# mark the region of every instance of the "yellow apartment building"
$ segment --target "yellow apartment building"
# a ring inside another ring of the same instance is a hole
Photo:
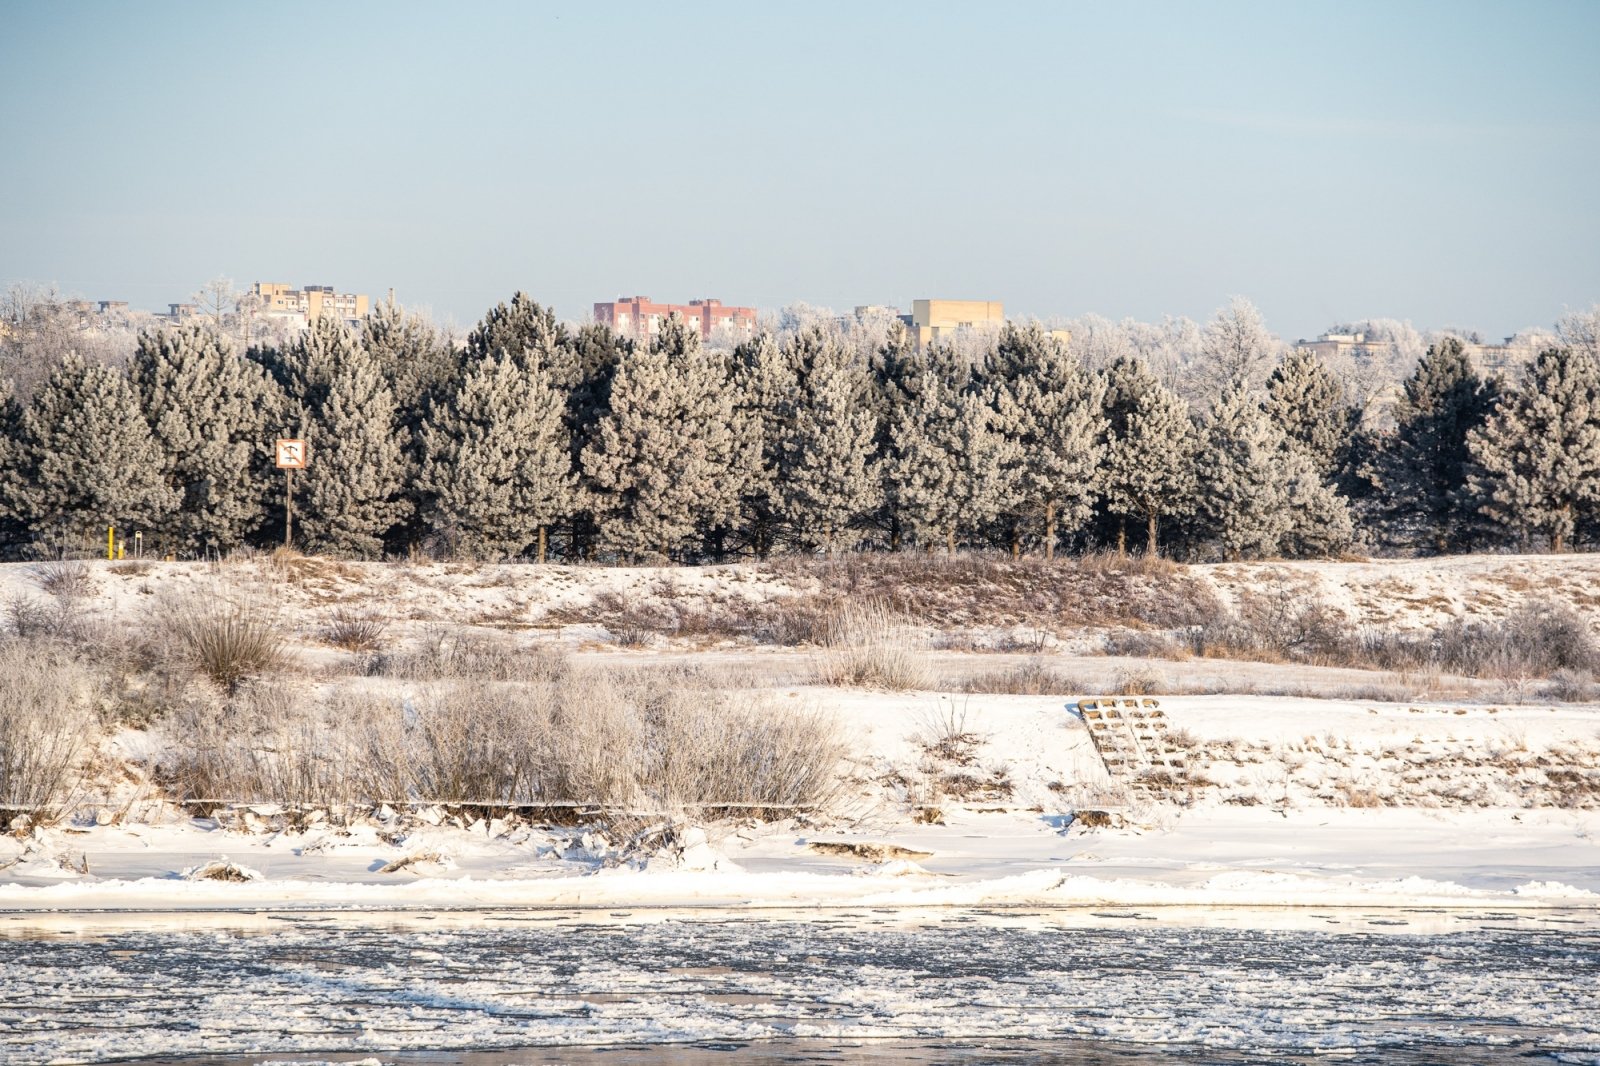
[[[913,300],[912,312],[907,324],[917,344],[923,347],[958,330],[990,325],[997,327],[1005,322],[1003,303],[998,301],[929,299]]]
[[[337,293],[332,286],[307,286],[300,289],[292,289],[285,283],[256,282],[251,291],[259,301],[259,313],[265,316],[295,320],[294,324],[304,327],[324,314],[335,316],[352,326],[369,312],[370,302],[367,294]]]

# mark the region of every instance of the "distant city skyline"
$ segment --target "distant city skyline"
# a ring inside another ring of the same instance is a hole
[[[1500,337],[1600,301],[1600,75],[1590,57],[1600,38],[1600,5],[1589,3],[1125,4],[662,6],[278,4],[268,9],[182,3],[120,4],[12,2],[0,44],[0,145],[0,283],[55,283],[67,294],[163,309],[217,276],[387,293],[464,328],[519,289],[575,320],[600,302],[642,293],[672,304],[707,297],[768,310],[800,301],[837,309],[938,298],[1003,301],[1010,316],[1208,317],[1234,294],[1250,297],[1282,338],[1312,337],[1339,321],[1384,316]]]

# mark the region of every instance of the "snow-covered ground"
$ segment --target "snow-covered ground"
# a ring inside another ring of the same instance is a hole
[[[120,907],[409,906],[770,905],[806,902],[893,905],[1048,903],[1583,906],[1600,906],[1600,819],[1593,785],[1600,777],[1600,709],[1588,707],[1411,706],[1247,696],[1173,697],[1160,702],[1183,741],[1192,745],[1191,781],[1179,796],[1149,796],[1108,775],[1082,722],[1057,697],[882,693],[795,687],[779,697],[822,708],[846,723],[854,750],[846,792],[830,813],[766,823],[750,820],[680,828],[677,843],[645,855],[624,853],[600,830],[463,819],[442,809],[376,815],[294,831],[266,805],[191,819],[168,805],[148,804],[117,825],[66,824],[0,840],[0,908]],[[960,765],[929,755],[926,742],[956,712],[973,740]],[[224,856],[260,876],[232,883],[183,875]],[[1591,783],[1563,806],[1552,776]],[[1115,824],[1088,828],[1073,812],[1106,811]],[[390,872],[384,868],[412,856],[420,860]]]
[[[1600,908],[1600,705],[1496,702],[1497,690],[1467,686],[1459,698],[1401,703],[1256,692],[1341,693],[1386,680],[1381,672],[1211,660],[1152,664],[1085,654],[1083,640],[1045,642],[1041,661],[1085,686],[1068,697],[953,692],[956,682],[1022,662],[1017,652],[948,651],[933,654],[947,690],[888,692],[815,685],[814,652],[715,637],[657,641],[644,649],[618,649],[585,613],[597,602],[762,601],[803,594],[806,580],[751,566],[668,570],[546,567],[374,566],[301,560],[299,574],[265,562],[95,567],[83,610],[111,626],[134,626],[173,588],[247,590],[293,625],[306,684],[358,683],[353,656],[318,643],[317,633],[335,608],[382,606],[398,642],[437,622],[495,628],[522,642],[562,643],[577,662],[616,667],[688,660],[746,667],[779,707],[815,708],[839,721],[851,749],[837,800],[826,811],[779,820],[680,821],[650,849],[630,849],[601,830],[462,816],[443,808],[363,813],[292,830],[273,807],[232,808],[198,819],[163,801],[150,772],[161,756],[154,734],[127,728],[104,743],[97,764],[106,792],[60,825],[0,836],[0,912],[106,908],[783,906],[1094,905],[1246,905]],[[1491,558],[1372,563],[1269,564],[1190,568],[1222,598],[1313,584],[1324,599],[1352,615],[1404,626],[1510,610],[1528,589],[1562,598],[1592,615],[1600,563],[1579,557]],[[1107,771],[1074,704],[1130,665],[1217,695],[1161,697],[1173,746],[1186,756],[1186,777],[1165,787]],[[0,566],[0,600],[42,595],[25,567]],[[225,857],[239,868],[236,880],[210,880],[197,872]]]

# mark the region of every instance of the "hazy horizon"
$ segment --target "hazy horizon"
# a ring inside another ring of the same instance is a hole
[[[1352,318],[1391,317],[1499,337],[1600,301],[1600,202],[1591,189],[1600,158],[1600,4],[994,5],[740,7],[483,5],[457,10],[405,3],[233,8],[177,3],[119,6],[24,1],[10,5],[0,48],[1,134],[10,165],[0,172],[0,283],[55,283],[65,292],[161,310],[217,275],[397,296],[464,327],[519,289],[577,319],[596,301],[638,293],[669,303],[707,296],[750,306],[892,304],[928,297],[999,299],[1018,316],[1208,317],[1234,293],[1254,299],[1274,331],[1291,340]]]

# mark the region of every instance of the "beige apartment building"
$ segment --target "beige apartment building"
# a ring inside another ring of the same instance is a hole
[[[926,299],[913,300],[912,314],[904,319],[913,338],[920,348],[959,330],[991,325],[998,327],[1005,322],[1003,303],[998,301]]]
[[[370,302],[367,294],[337,293],[332,286],[307,286],[300,289],[292,289],[285,283],[256,282],[250,293],[259,300],[257,313],[269,318],[282,319],[302,328],[323,315],[335,316],[350,325],[355,325],[369,312]]]

